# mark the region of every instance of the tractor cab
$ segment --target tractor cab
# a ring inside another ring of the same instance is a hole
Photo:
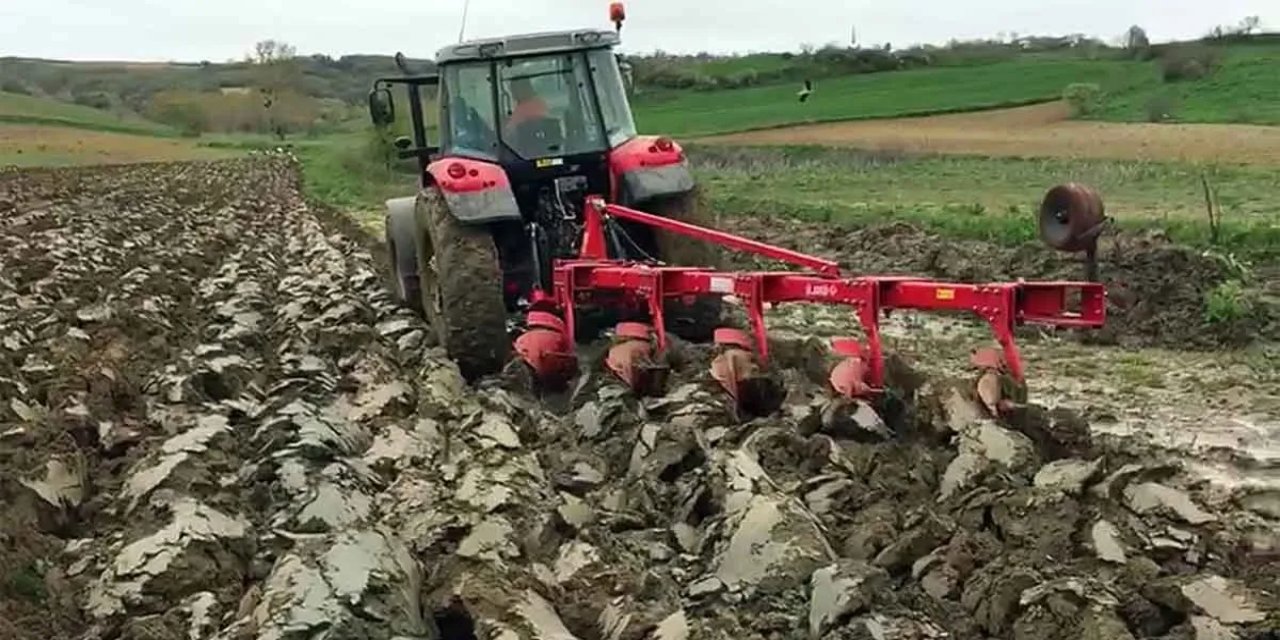
[[[610,151],[637,136],[619,63],[612,50],[619,40],[613,32],[589,30],[517,36],[466,43],[446,48],[438,53],[441,155],[497,163],[512,183],[516,201],[525,218],[574,217],[588,193],[608,194],[611,188],[609,169]]]
[[[394,101],[387,87],[393,84],[407,85],[413,137],[396,140],[402,157],[418,157],[424,187],[436,179],[431,167],[445,158],[458,161],[445,165],[446,171],[483,171],[483,166],[499,166],[510,185],[521,218],[556,226],[577,218],[588,193],[618,197],[618,168],[634,168],[636,151],[645,152],[654,145],[639,141],[627,94],[628,85],[620,58],[613,50],[621,42],[617,33],[607,30],[587,29],[475,40],[445,47],[436,53],[436,73],[414,76],[403,64],[403,56],[396,56],[406,76],[378,79],[370,96],[370,113],[375,124],[386,125],[394,121]],[[543,250],[545,257],[569,255],[576,234],[567,228],[563,234],[544,229],[550,245]],[[429,144],[427,119],[421,111],[432,101],[437,107],[437,143]],[[435,88],[434,95],[421,95],[420,87]],[[513,255],[523,250],[513,246],[506,247]],[[665,156],[673,149],[663,142]]]
[[[618,41],[616,34],[598,31],[579,31],[488,40],[449,47],[439,52],[441,147],[444,153],[500,162],[505,167],[536,166],[541,159],[601,155],[637,135],[622,76],[612,48]]]
[[[425,165],[437,157],[457,157],[498,164],[518,183],[557,167],[571,166],[591,178],[590,185],[604,191],[608,152],[637,136],[620,61],[612,49],[620,43],[617,34],[596,29],[511,36],[466,42],[441,49],[436,56],[436,74],[414,75],[403,64],[403,56],[396,56],[406,76],[378,79],[370,96],[370,112],[374,124],[386,126],[394,120],[395,104],[388,88],[394,83],[406,86],[412,125],[412,137],[396,141],[403,157],[419,157]],[[438,144],[428,144],[427,120],[422,111],[428,99],[437,105]],[[435,88],[435,95],[422,96],[421,87]]]

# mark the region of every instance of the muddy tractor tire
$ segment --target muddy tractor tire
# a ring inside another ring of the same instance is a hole
[[[720,326],[723,303],[719,296],[707,296],[688,302],[677,299],[668,299],[664,305],[665,322],[668,330],[684,339],[697,342],[706,342],[712,339],[715,329]],[[661,260],[672,265],[717,268],[723,267],[720,249],[716,245],[656,229],[653,238]],[[636,208],[653,214],[705,227],[717,228],[715,217],[697,187],[681,195],[656,198],[642,203]]]
[[[502,288],[503,278],[497,251],[490,232],[486,226],[461,224],[449,211],[443,198],[435,188],[422,191],[415,205],[416,252],[421,285],[421,306],[437,340],[468,381],[499,372],[508,361],[511,351],[511,342],[506,325],[507,317]]]
[[[415,235],[414,197],[391,199],[386,202],[387,211],[384,221],[384,234],[392,291],[397,301],[422,316],[421,291]]]

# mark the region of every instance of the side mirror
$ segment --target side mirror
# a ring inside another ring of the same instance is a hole
[[[368,106],[371,119],[374,124],[378,126],[387,126],[394,122],[395,118],[395,112],[394,101],[388,88],[379,88],[371,91],[368,97]]]
[[[634,85],[633,68],[631,64],[625,60],[621,54],[616,54],[617,63],[624,83],[625,89],[629,92],[634,91]]]

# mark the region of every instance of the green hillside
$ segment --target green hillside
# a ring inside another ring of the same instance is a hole
[[[1168,82],[1163,79],[1158,61],[1132,84],[1122,89],[1110,91],[1103,99],[1101,109],[1088,117],[1113,121],[1153,121],[1223,123],[1280,124],[1280,43],[1263,45],[1239,45],[1219,48],[1219,67],[1205,78]]]
[[[172,135],[172,130],[162,125],[134,116],[117,115],[107,111],[51,99],[11,93],[0,92],[0,123],[10,123],[64,126],[104,131],[158,135]]]
[[[642,96],[635,101],[636,118],[641,129],[686,137],[802,123],[910,115],[1009,106],[1059,98],[1067,84],[1092,81],[1107,89],[1124,89],[1149,75],[1150,62],[1055,59],[1021,59],[980,66],[924,69],[848,76],[819,82],[807,104],[798,103],[798,85],[782,85],[709,92],[665,93],[650,97]]]

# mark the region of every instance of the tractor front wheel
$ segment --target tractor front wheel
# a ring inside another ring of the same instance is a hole
[[[438,341],[468,381],[499,372],[507,362],[511,352],[511,343],[506,326],[507,319],[502,287],[502,272],[495,244],[487,227],[463,225],[449,211],[443,198],[436,189],[430,188],[420,194],[415,209],[418,268],[420,274],[422,309]]]

